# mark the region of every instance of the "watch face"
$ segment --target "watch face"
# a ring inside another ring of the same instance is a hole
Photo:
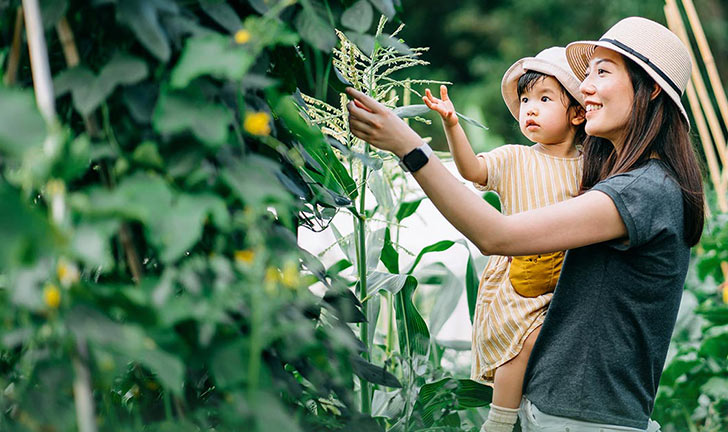
[[[416,171],[426,164],[429,158],[421,149],[417,148],[403,157],[403,162],[409,171],[412,172]]]

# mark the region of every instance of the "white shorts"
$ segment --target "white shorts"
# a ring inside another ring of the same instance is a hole
[[[614,425],[593,423],[562,417],[550,415],[542,412],[530,401],[524,397],[520,406],[519,414],[522,432],[621,432],[660,432],[660,425],[656,422],[650,419],[647,429],[643,429]]]

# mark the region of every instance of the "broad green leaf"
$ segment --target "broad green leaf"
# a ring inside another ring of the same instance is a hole
[[[350,357],[352,367],[356,375],[365,380],[373,384],[376,384],[392,388],[401,388],[402,386],[395,376],[381,367],[375,365],[370,363],[360,356],[353,353]]]
[[[374,51],[376,42],[374,37],[370,35],[366,34],[362,34],[354,32],[345,32],[346,37],[358,47],[363,53],[367,55],[371,55]]]
[[[232,388],[244,382],[247,378],[248,368],[250,340],[247,338],[242,338],[219,347],[211,357],[211,362],[210,366],[213,379],[216,385],[222,389]]]
[[[395,10],[394,5],[392,0],[370,0],[371,2],[376,8],[378,10],[389,19],[393,18],[395,14]]]
[[[376,40],[381,46],[394,48],[397,52],[404,55],[408,55],[413,54],[409,47],[403,42],[401,40],[391,36],[388,34],[381,34],[376,37]]]
[[[280,169],[280,165],[269,159],[255,155],[251,155],[242,161],[234,160],[222,171],[221,176],[224,181],[238,198],[247,205],[258,207],[273,203],[287,204],[293,201],[290,194],[281,184],[276,174]]]
[[[331,52],[337,42],[337,38],[333,29],[329,23],[321,17],[310,7],[304,7],[296,17],[294,23],[301,37],[308,43],[314,47],[326,53]]]
[[[706,383],[701,386],[701,391],[713,399],[719,401],[723,401],[728,400],[728,379],[722,377],[712,376]]]
[[[712,327],[705,332],[700,347],[700,354],[707,357],[713,357],[717,359],[725,359],[728,355],[728,325]]]
[[[177,5],[173,0],[123,0],[116,2],[117,6],[117,19],[128,26],[142,45],[161,61],[165,62],[169,60],[171,53],[168,39],[165,32],[161,26],[160,19],[160,15],[175,15],[179,13]]]
[[[381,296],[375,296],[370,298],[366,302],[364,306],[366,309],[366,314],[368,322],[368,336],[367,347],[374,347],[374,342],[377,326],[378,321],[381,309]]]
[[[51,228],[45,215],[36,207],[30,207],[21,197],[21,193],[10,186],[0,179],[0,244],[4,245],[0,249],[0,273],[4,273],[4,269],[15,268],[21,264],[28,264],[32,263],[41,256],[52,252],[51,246],[54,239]]]
[[[311,177],[324,186],[353,200],[358,194],[355,182],[330,148],[330,146],[318,128],[308,125],[300,115],[292,96],[279,97],[271,92],[269,102],[272,109],[283,121],[290,130],[300,141],[305,149],[325,171],[323,175],[310,170]]]
[[[132,159],[139,164],[156,168],[163,168],[164,163],[155,143],[152,141],[144,141],[135,149],[132,155]]]
[[[58,22],[65,14],[68,7],[68,0],[40,0],[39,4],[40,4],[42,20],[44,29],[48,30],[55,26]]]
[[[202,10],[211,18],[230,33],[233,33],[243,27],[242,23],[234,9],[230,6],[226,0],[200,0],[199,3]]]
[[[483,199],[487,202],[493,207],[500,212],[501,210],[501,203],[498,194],[492,191],[486,191],[483,195]]]
[[[190,92],[178,93],[162,91],[155,109],[153,119],[153,125],[160,134],[167,135],[177,134],[187,130],[191,132],[201,141],[215,147],[221,145],[227,141],[229,126],[231,122],[231,114],[220,105],[209,102]]]
[[[389,292],[394,295],[398,293],[404,286],[408,278],[412,278],[412,276],[398,274],[394,274],[374,271],[367,275],[367,295],[370,296],[379,291],[384,290]]]
[[[341,23],[342,25],[360,33],[365,33],[371,26],[373,15],[373,10],[370,3],[365,0],[359,0],[346,10],[341,17]]]
[[[431,110],[426,105],[422,104],[416,104],[414,105],[410,105],[397,107],[393,111],[398,117],[403,118],[408,118],[417,116],[421,116],[425,114]]]
[[[433,252],[439,252],[444,251],[452,247],[456,242],[448,240],[443,240],[428,246],[422,249],[417,256],[409,270],[408,269],[407,274],[412,274],[417,265],[425,254]]]
[[[391,240],[389,227],[387,227],[385,232],[383,248],[381,254],[380,259],[390,273],[397,274],[399,273],[399,255],[393,245]]]
[[[146,78],[148,74],[147,64],[143,61],[135,58],[123,55],[116,55],[102,69],[98,76],[94,76],[92,72],[81,66],[61,72],[54,79],[55,92],[58,97],[69,91],[72,95],[74,106],[82,115],[87,116],[106,100],[113,92],[118,85],[127,85],[136,83]]]
[[[486,126],[479,122],[475,120],[460,113],[456,112],[456,115],[465,122],[482,129],[487,130],[489,129]]]
[[[383,228],[369,232],[366,238],[366,243],[365,247],[366,253],[366,262],[367,272],[376,269],[379,261],[384,241],[385,229]]]
[[[348,289],[341,289],[339,290],[331,290],[327,291],[323,298],[324,302],[328,304],[333,310],[339,319],[343,322],[351,323],[368,322],[362,311],[362,304],[352,291]]]
[[[111,238],[118,232],[119,226],[118,222],[112,220],[110,221],[104,221],[84,223],[78,226],[73,235],[71,242],[71,248],[77,259],[86,264],[93,267],[100,268],[103,273],[108,272],[114,264],[111,248],[112,243]]]
[[[0,87],[0,152],[15,157],[19,157],[29,149],[39,147],[43,142],[46,136],[46,124],[37,109],[32,91]]]
[[[247,17],[244,22],[244,28],[251,32],[251,39],[250,43],[260,46],[270,47],[276,45],[283,45],[292,46],[297,44],[300,40],[299,36],[282,21],[278,20],[272,20],[252,15]]]
[[[417,286],[417,280],[413,277],[408,277],[403,287],[395,298],[395,313],[400,346],[400,351],[405,355],[415,357],[413,356],[427,357],[430,345],[430,334],[427,325],[412,301],[412,297]]]
[[[226,79],[239,82],[255,61],[255,57],[247,50],[234,44],[231,38],[215,33],[211,33],[206,35],[193,37],[187,40],[179,62],[172,71],[171,84],[173,88],[184,88],[195,78],[207,75],[220,79]]]
[[[383,417],[391,419],[396,419],[401,418],[405,404],[401,390],[389,391],[389,392],[377,389],[374,392],[372,404],[372,417]]]
[[[444,280],[438,287],[434,294],[438,301],[434,304],[433,308],[428,317],[429,328],[432,336],[435,337],[442,327],[450,317],[455,309],[462,293],[463,286],[461,280],[454,274],[449,269],[445,268],[446,275]]]
[[[257,424],[262,425],[258,430],[262,430],[294,432],[302,432],[301,428],[297,420],[291,417],[290,411],[282,406],[278,393],[274,396],[270,394],[260,392],[250,398],[252,410],[255,414]]]
[[[470,321],[473,322],[474,315],[479,285],[479,278],[474,265],[472,254],[469,253],[466,269],[465,283],[466,287],[466,293],[468,305]]]
[[[396,215],[396,221],[400,222],[415,213],[415,212],[423,200],[425,198],[421,198],[413,201],[404,202],[400,203],[400,205]]]

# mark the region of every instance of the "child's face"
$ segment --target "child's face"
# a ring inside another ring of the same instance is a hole
[[[584,96],[587,109],[586,117],[587,122],[585,127],[587,134],[608,139],[618,146],[624,132],[624,128],[632,111],[634,92],[624,59],[619,53],[602,47],[597,47],[587,69],[587,76],[580,86],[580,90]]]
[[[573,139],[575,129],[572,120],[573,115],[568,108],[568,97],[563,95],[560,83],[553,76],[547,76],[536,81],[532,87],[524,91],[520,96],[519,123],[520,129],[524,136],[534,143],[540,143],[544,145],[557,144]]]

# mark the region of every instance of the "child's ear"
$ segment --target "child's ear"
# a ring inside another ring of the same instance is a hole
[[[571,123],[573,126],[577,126],[581,124],[585,121],[585,115],[586,111],[581,105],[577,105],[579,106],[573,107],[573,115],[571,118]]]

